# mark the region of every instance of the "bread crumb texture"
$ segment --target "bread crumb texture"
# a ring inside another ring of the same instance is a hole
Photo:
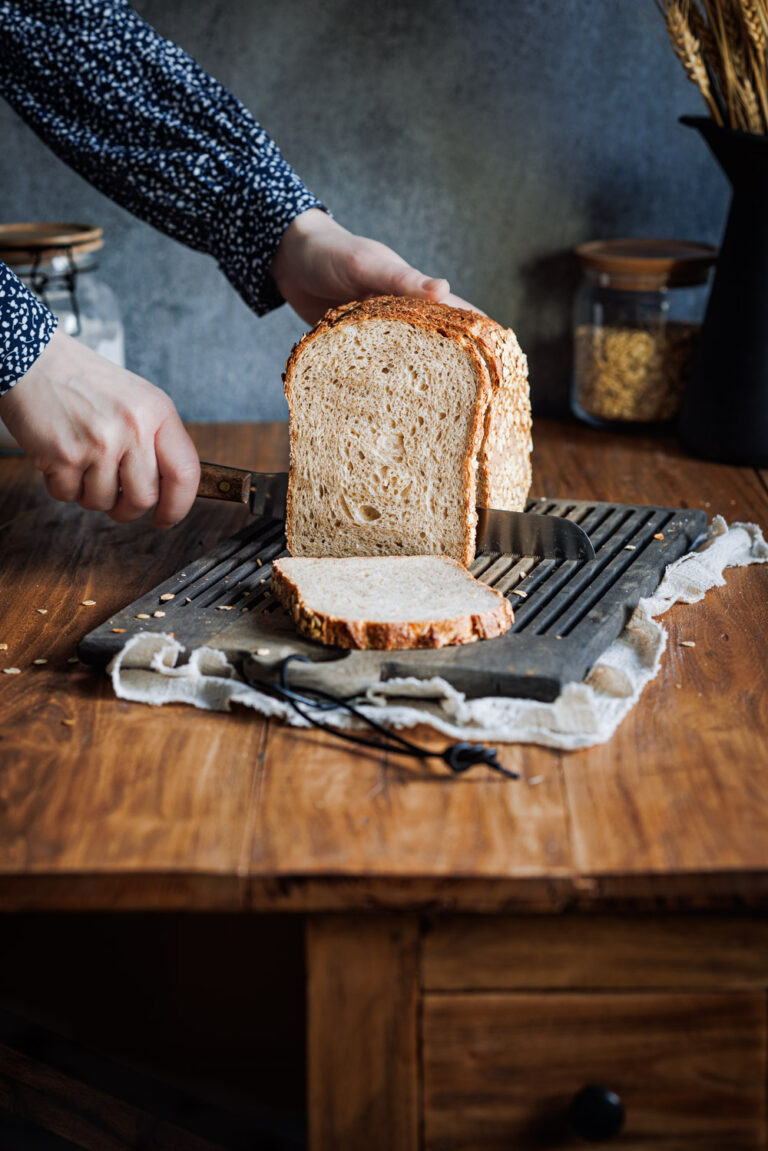
[[[530,412],[526,361],[512,332],[476,313],[399,297],[381,297],[332,310],[293,350],[286,369],[285,386],[291,420],[291,473],[288,497],[287,533],[289,549],[294,556],[448,555],[466,564],[475,557],[476,504],[521,510],[530,487]]]
[[[300,633],[323,644],[332,644],[347,648],[392,649],[433,648],[491,638],[507,632],[514,619],[511,606],[503,595],[472,577],[460,563],[448,557],[424,556],[289,558],[274,561],[271,587],[277,599],[289,611]]]

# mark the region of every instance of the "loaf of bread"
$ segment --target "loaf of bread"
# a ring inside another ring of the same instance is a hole
[[[531,424],[526,360],[512,331],[477,313],[403,297],[379,297],[332,310],[293,348],[283,380],[290,413],[291,465],[287,517],[287,545],[294,556],[449,555],[467,565],[475,555],[476,505],[522,510],[530,487]]]
[[[433,556],[391,556],[385,557],[313,558],[287,558],[274,561],[271,586],[274,594],[291,615],[300,633],[319,642],[349,648],[386,650],[397,649],[432,648],[490,638],[506,632],[514,621],[510,603],[498,592],[476,580],[455,559]]]

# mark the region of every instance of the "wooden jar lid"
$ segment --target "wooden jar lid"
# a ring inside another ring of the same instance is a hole
[[[50,263],[55,256],[70,254],[77,257],[100,249],[103,245],[103,229],[94,225],[66,222],[31,222],[0,225],[0,259],[9,265],[17,267],[30,265],[35,261],[41,264]]]
[[[582,266],[616,281],[614,286],[620,290],[656,290],[669,287],[693,286],[705,283],[710,269],[717,257],[717,248],[708,244],[653,238],[636,238],[587,242],[578,246],[575,251]]]

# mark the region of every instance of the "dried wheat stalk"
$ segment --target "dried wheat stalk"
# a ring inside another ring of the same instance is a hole
[[[662,15],[671,44],[689,79],[697,85],[716,123],[755,134],[768,134],[768,0],[685,0],[654,0]]]

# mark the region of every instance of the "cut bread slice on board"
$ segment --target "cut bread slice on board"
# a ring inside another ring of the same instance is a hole
[[[430,554],[449,555],[468,565],[475,553],[476,505],[522,510],[530,485],[531,424],[526,361],[512,332],[476,313],[403,297],[380,297],[332,310],[293,350],[286,367],[285,390],[290,412],[291,464],[287,518],[288,548],[295,556],[413,555]]]
[[[473,578],[460,563],[448,557],[429,556],[387,557],[287,558],[274,561],[272,575],[272,592],[291,615],[300,634],[323,643],[350,648],[385,650],[440,647],[496,637],[509,629],[514,619],[511,605],[501,594]]]

